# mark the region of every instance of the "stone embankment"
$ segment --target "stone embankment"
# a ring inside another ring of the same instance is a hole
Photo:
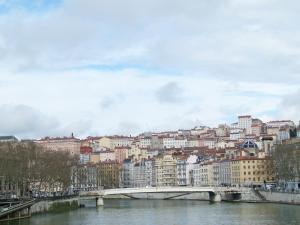
[[[34,214],[50,212],[60,212],[79,208],[79,202],[77,197],[73,197],[75,198],[64,199],[60,199],[50,200],[52,199],[47,200],[43,200],[39,201],[32,206],[31,207],[31,213]]]
[[[300,193],[288,193],[280,192],[264,191],[260,191],[261,195],[263,195],[265,198],[267,202],[280,203],[295,204],[300,205]]]

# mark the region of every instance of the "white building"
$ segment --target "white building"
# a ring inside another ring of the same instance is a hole
[[[219,180],[220,184],[221,185],[230,185],[231,183],[231,169],[230,165],[231,161],[229,160],[224,160],[220,161]]]
[[[186,168],[187,170],[186,166],[187,162],[186,164],[186,159],[182,158],[183,159],[177,159],[176,167],[177,177],[176,176],[177,181],[177,185],[180,186],[186,186],[187,184],[187,178],[186,174],[187,176]]]
[[[198,156],[196,155],[191,155],[187,158],[186,163],[186,174],[187,186],[192,185],[192,171],[196,164],[198,160]]]
[[[270,121],[266,123],[267,127],[280,127],[284,126],[295,127],[295,123],[293,121],[289,120],[278,120],[274,121]]]
[[[128,159],[126,160],[125,160],[122,166],[121,171],[120,181],[121,187],[127,188],[140,187],[147,187],[155,186],[155,180],[154,161],[152,160],[143,160],[139,162],[133,162],[129,159]]]
[[[214,138],[206,138],[202,141],[204,142],[204,146],[208,147],[210,149],[214,149],[216,146],[216,139]]]
[[[220,141],[216,143],[216,148],[219,149],[231,148],[235,147],[235,143],[237,142],[234,141]]]
[[[116,159],[115,154],[115,152],[113,151],[101,151],[103,152],[99,152],[100,157],[100,161],[102,162],[109,161],[114,161]]]
[[[180,186],[190,186],[192,183],[192,171],[197,162],[198,156],[194,155],[190,155],[189,157],[182,157],[177,159],[176,167],[177,171],[177,185]]]
[[[252,124],[252,117],[250,115],[247,115],[243,116],[239,116],[238,119],[238,126],[240,129],[244,129],[246,130],[246,134],[251,134],[252,130],[251,128]]]
[[[230,132],[230,140],[235,141],[236,141],[240,139],[244,139],[245,137],[245,129],[242,129],[238,128],[236,129],[231,129]]]
[[[193,185],[196,186],[206,186],[213,185],[213,168],[212,164],[196,164],[192,172]]]
[[[186,147],[200,147],[199,140],[197,137],[189,137],[187,140]]]
[[[183,148],[187,146],[187,140],[186,138],[174,137],[164,137],[163,140],[163,147],[168,149],[169,148]]]
[[[153,138],[149,137],[143,137],[139,139],[140,143],[139,144],[141,148],[150,148],[151,146],[151,141],[152,143],[151,139]]]
[[[133,142],[133,138],[124,136],[115,136],[111,137],[112,148],[119,147],[126,147],[131,146],[132,142]]]
[[[282,127],[279,129],[278,140],[280,141],[289,140],[290,138],[290,131],[289,127],[285,126],[286,127]]]

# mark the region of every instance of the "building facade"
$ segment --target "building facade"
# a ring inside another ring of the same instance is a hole
[[[176,175],[177,175],[176,170],[176,159],[171,155],[164,155],[156,158],[155,163],[156,181],[156,185],[159,186],[176,186],[177,182]]]

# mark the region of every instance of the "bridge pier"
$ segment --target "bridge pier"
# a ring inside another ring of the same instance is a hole
[[[97,197],[96,200],[96,206],[98,207],[99,206],[103,206],[104,204],[103,197]]]
[[[221,200],[221,194],[220,193],[210,192],[209,193],[209,198],[210,202],[221,202],[222,198]]]

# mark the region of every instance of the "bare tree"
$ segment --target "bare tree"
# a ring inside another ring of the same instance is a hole
[[[67,190],[71,182],[71,167],[77,164],[78,159],[65,152],[57,152],[46,150],[32,142],[16,142],[14,143],[0,143],[0,176],[6,189],[13,189],[18,195],[22,196],[29,192],[33,186],[38,186],[38,191],[44,190],[51,192],[55,190],[60,190],[64,191]]]
[[[290,181],[296,181],[299,179],[300,175],[300,144],[283,144],[281,145],[277,145],[272,153],[273,166],[277,179],[285,182]]]

